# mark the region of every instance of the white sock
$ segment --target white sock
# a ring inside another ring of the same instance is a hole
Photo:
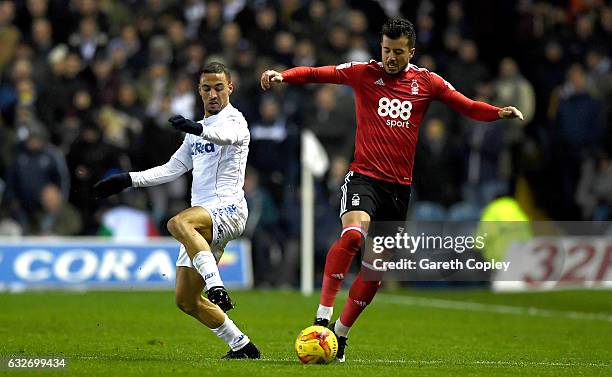
[[[319,305],[316,316],[316,318],[321,318],[325,319],[330,320],[333,314],[333,307],[323,306],[324,305]]]
[[[334,330],[334,332],[337,336],[348,337],[348,333],[350,329],[350,327],[348,327],[342,324],[339,318],[335,323]]]
[[[219,328],[211,329],[213,333],[229,345],[232,350],[235,351],[240,349],[250,342],[250,339],[245,334],[241,332],[231,319],[225,314],[225,321]]]
[[[194,266],[203,278],[206,285],[207,289],[218,286],[224,286],[224,285],[221,279],[217,264],[214,256],[211,251],[199,251],[193,258],[192,262]]]

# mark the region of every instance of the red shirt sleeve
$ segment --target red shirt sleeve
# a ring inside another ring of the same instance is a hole
[[[295,67],[282,72],[283,81],[292,84],[322,83],[339,84],[352,85],[357,79],[361,71],[366,65],[366,63],[358,63],[352,62],[334,66],[312,67]]]
[[[494,121],[500,119],[498,112],[500,108],[491,105],[484,102],[476,101],[470,99],[454,89],[449,83],[433,72],[430,75],[433,92],[433,98],[438,100],[444,103],[452,109],[466,116],[479,121]]]

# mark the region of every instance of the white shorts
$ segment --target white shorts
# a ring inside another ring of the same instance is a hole
[[[212,241],[210,245],[211,251],[218,263],[223,253],[226,245],[229,241],[237,238],[241,235],[245,228],[248,212],[245,200],[241,203],[222,203],[215,206],[193,205],[202,207],[210,213],[212,220]],[[188,255],[184,246],[181,244],[178,257],[176,262],[176,266],[189,267],[193,267],[191,260]]]

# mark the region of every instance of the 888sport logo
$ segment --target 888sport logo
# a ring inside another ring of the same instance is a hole
[[[410,127],[409,119],[411,115],[412,105],[411,101],[401,101],[398,99],[390,99],[386,97],[381,97],[378,102],[378,107],[377,112],[380,117],[389,117],[392,119],[387,119],[386,124],[392,127]]]

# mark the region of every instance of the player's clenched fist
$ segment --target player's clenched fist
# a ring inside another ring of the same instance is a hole
[[[524,118],[522,112],[515,107],[511,106],[501,108],[498,113],[500,118],[504,119],[508,119],[519,118],[520,120],[524,120]]]
[[[260,81],[262,89],[265,90],[269,89],[271,85],[271,83],[280,83],[284,80],[282,74],[276,71],[272,70],[268,70],[264,72],[263,73],[260,80]]]
[[[168,120],[174,128],[181,131],[199,136],[203,133],[203,129],[202,125],[198,123],[188,119],[180,115],[174,115]]]
[[[129,173],[123,173],[119,174],[116,174],[106,178],[99,181],[93,186],[93,190],[94,198],[98,199],[105,198],[112,195],[116,194],[122,191],[127,188],[132,186],[132,180]]]

